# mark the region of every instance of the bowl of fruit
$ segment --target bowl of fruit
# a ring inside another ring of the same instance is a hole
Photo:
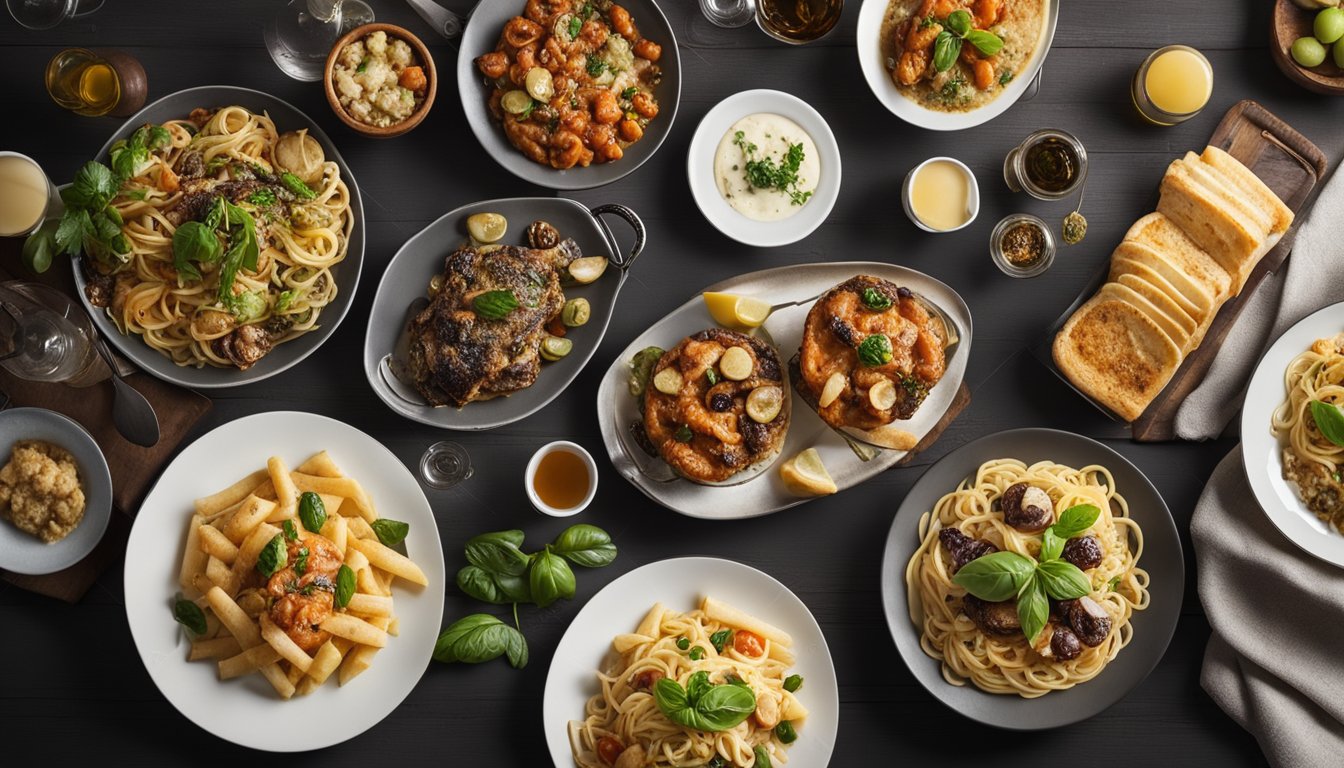
[[[1276,0],[1273,16],[1273,27],[1271,49],[1276,63],[1287,77],[1307,89],[1328,95],[1344,95],[1344,8],[1339,0]]]

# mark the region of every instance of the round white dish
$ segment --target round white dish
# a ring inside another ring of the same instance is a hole
[[[1271,415],[1285,399],[1284,373],[1292,359],[1307,350],[1314,341],[1344,332],[1344,301],[1322,309],[1302,319],[1276,340],[1258,363],[1247,390],[1242,412],[1241,429],[1243,462],[1248,480],[1255,497],[1270,520],[1290,541],[1311,555],[1344,568],[1344,535],[1334,530],[1308,509],[1283,475],[1282,450],[1285,443],[1274,435],[1271,428]]]
[[[978,216],[980,208],[980,197],[977,180],[972,170],[964,162],[952,157],[940,156],[930,158],[918,164],[907,173],[902,186],[902,198],[903,208],[909,220],[921,230],[935,234],[955,232],[965,228],[975,221]],[[914,210],[912,199],[915,179],[921,170],[935,162],[945,162],[954,164],[968,181],[967,198],[968,218],[958,226],[947,229],[937,229],[924,222]]]
[[[57,412],[39,408],[24,407],[0,411],[0,466],[8,462],[13,443],[23,440],[41,440],[62,447],[75,458],[85,497],[86,506],[83,518],[77,527],[62,540],[49,544],[19,529],[7,521],[0,521],[0,568],[22,574],[37,575],[53,573],[78,563],[96,547],[104,534],[109,521],[112,504],[112,484],[106,459],[98,445],[84,428],[73,420]]]
[[[826,220],[838,197],[841,181],[841,157],[836,139],[825,119],[809,104],[787,93],[766,89],[739,92],[723,100],[709,111],[701,121],[690,144],[687,165],[688,180],[695,203],[711,224],[728,237],[744,244],[761,247],[774,247],[794,243],[808,236]],[[758,113],[776,114],[794,121],[809,134],[817,148],[821,165],[820,177],[813,195],[795,214],[777,221],[756,221],[738,212],[721,195],[714,175],[714,159],[721,139],[741,118]]]
[[[890,0],[865,0],[860,9],[857,24],[857,53],[864,77],[875,96],[892,113],[909,123],[928,130],[952,131],[970,128],[992,120],[1010,108],[1030,89],[1042,66],[1052,44],[1060,5],[1054,0],[1047,0],[1046,17],[1036,49],[1023,71],[1014,78],[997,98],[977,109],[957,113],[937,111],[926,108],[902,94],[891,80],[879,43],[881,26]]]
[[[838,686],[826,638],[806,605],[783,584],[761,571],[730,560],[705,557],[685,557],[654,562],[624,574],[599,591],[575,617],[555,650],[546,681],[543,702],[543,727],[549,752],[556,767],[574,765],[568,737],[568,722],[582,718],[587,700],[599,691],[597,672],[616,635],[633,631],[655,601],[675,611],[694,610],[708,594],[790,633],[798,656],[792,672],[803,676],[804,683],[798,695],[811,714],[798,729],[799,739],[787,749],[790,766],[823,766],[829,763],[838,732],[839,716]]]
[[[532,505],[541,513],[554,517],[569,517],[583,511],[592,501],[597,490],[598,473],[595,461],[589,452],[580,445],[571,441],[562,440],[549,443],[543,446],[534,453],[526,467],[524,477],[525,490]],[[542,500],[536,491],[534,482],[541,459],[554,452],[567,452],[580,458],[584,465],[588,484],[588,491],[578,505],[567,508],[553,507]]]
[[[149,674],[166,699],[188,719],[217,737],[251,748],[276,752],[318,750],[360,735],[392,712],[417,684],[430,661],[442,619],[445,574],[442,548],[435,519],[420,486],[401,461],[378,441],[349,425],[321,416],[298,412],[267,412],[232,421],[204,435],[177,455],[143,503],[127,544],[124,582],[127,616],[135,645]],[[411,526],[405,545],[408,554],[424,571],[431,586],[422,589],[398,580],[393,590],[400,630],[367,671],[342,687],[331,681],[309,695],[282,701],[259,674],[222,682],[217,679],[215,663],[186,661],[189,643],[171,612],[193,500],[228,486],[264,465],[270,455],[280,456],[292,467],[325,448],[339,466],[360,482],[378,507]],[[331,720],[339,712],[340,727],[320,727]],[[291,727],[298,723],[318,724],[311,727]]]

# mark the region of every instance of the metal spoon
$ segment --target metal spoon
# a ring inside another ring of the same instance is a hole
[[[407,0],[407,2],[435,32],[450,41],[456,40],[461,34],[464,22],[464,18],[444,8],[431,0]]]
[[[105,340],[100,335],[95,338],[95,347],[108,364],[113,373],[111,380],[114,390],[113,415],[114,423],[119,433],[129,441],[137,445],[148,447],[154,446],[160,439],[160,430],[157,416],[152,406],[142,394],[125,382],[115,359]]]

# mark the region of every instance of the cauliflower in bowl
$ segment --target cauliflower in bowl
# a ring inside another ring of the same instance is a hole
[[[41,441],[20,441],[14,445],[9,462],[0,471],[0,516],[11,521],[16,527],[49,543],[57,542],[69,535],[83,520],[85,509],[85,498],[74,457],[63,448]]]
[[[355,120],[376,127],[390,127],[412,116],[425,100],[428,83],[424,68],[417,60],[411,47],[406,41],[389,37],[385,31],[377,30],[342,47],[333,70],[333,85],[340,105]]]

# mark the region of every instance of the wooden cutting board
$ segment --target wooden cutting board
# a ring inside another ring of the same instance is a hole
[[[1288,258],[1299,225],[1328,167],[1325,155],[1314,143],[1256,102],[1243,99],[1227,112],[1206,143],[1229,153],[1257,175],[1295,214],[1294,223],[1275,247],[1257,264],[1240,293],[1223,304],[1198,348],[1189,353],[1168,384],[1129,427],[1134,440],[1146,443],[1176,439],[1173,420],[1182,402],[1200,384],[1254,290],[1267,275],[1276,272]],[[1111,261],[1107,257],[1084,291],[1052,326],[1035,354],[1061,379],[1113,419],[1123,420],[1103,405],[1077,389],[1054,364],[1050,343],[1069,317],[1106,281]]]

